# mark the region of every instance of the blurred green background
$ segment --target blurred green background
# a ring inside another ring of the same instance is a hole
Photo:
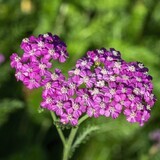
[[[41,90],[28,91],[20,82],[16,82],[14,75],[14,71],[10,68],[9,56],[14,52],[22,53],[19,46],[21,42],[22,38],[48,32],[59,35],[67,44],[70,58],[66,64],[59,66],[64,72],[73,67],[77,59],[81,57],[89,50],[102,47],[115,49],[121,51],[123,59],[127,61],[139,61],[145,64],[149,69],[149,73],[153,76],[154,90],[158,100],[152,111],[152,115],[148,123],[141,127],[136,124],[129,124],[122,115],[116,120],[104,118],[92,119],[83,125],[82,131],[89,125],[95,124],[101,127],[100,131],[91,135],[86,142],[77,149],[72,159],[75,160],[160,160],[160,146],[157,142],[153,142],[149,137],[150,133],[160,128],[160,104],[159,100],[160,96],[160,20],[160,0],[65,0],[0,0],[0,53],[5,56],[5,61],[0,66],[0,160],[61,160],[62,145],[55,128],[52,124],[52,120],[50,115],[47,111],[40,113],[39,106],[41,99]]]

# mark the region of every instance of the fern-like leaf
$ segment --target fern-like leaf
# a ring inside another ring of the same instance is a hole
[[[73,145],[72,144],[71,154],[73,154],[73,152],[74,152],[76,148],[78,148],[81,143],[85,143],[91,134],[96,131],[100,129],[99,128],[98,126],[87,126],[89,127],[85,128],[83,132],[79,134],[79,135],[76,139]]]

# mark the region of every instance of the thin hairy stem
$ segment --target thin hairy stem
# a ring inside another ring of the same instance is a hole
[[[63,156],[63,160],[68,160],[69,158],[72,145],[73,142],[77,132],[80,124],[88,118],[88,116],[87,115],[83,115],[85,116],[81,117],[78,123],[78,126],[72,128],[68,139],[66,144],[64,148]]]
[[[66,140],[62,131],[60,127],[56,125],[56,128],[60,137],[62,142],[65,147],[66,144]],[[52,116],[54,122],[56,122],[57,118],[54,112],[51,112],[51,116]]]

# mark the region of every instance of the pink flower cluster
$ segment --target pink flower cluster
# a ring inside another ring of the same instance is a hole
[[[56,36],[52,36],[50,33],[45,35],[41,35],[37,38],[32,36],[21,43],[21,47],[24,51],[23,57],[21,58],[16,54],[11,55],[11,66],[16,69],[16,78],[24,83],[29,89],[43,87],[43,91],[42,95],[43,99],[41,106],[56,113],[60,120],[64,124],[70,124],[74,126],[78,124],[79,118],[86,114],[90,117],[96,117],[102,116],[116,118],[122,113],[126,116],[127,121],[132,122],[138,122],[141,126],[150,118],[150,111],[156,100],[154,94],[152,93],[153,87],[151,80],[153,79],[148,73],[148,69],[138,62],[132,62],[128,63],[121,58],[120,52],[113,49],[107,50],[103,48],[87,52],[86,56],[78,60],[74,68],[68,72],[68,78],[65,78],[60,69],[55,68],[54,72],[49,71],[52,66],[51,59],[57,59],[61,62],[64,62],[68,56],[66,49],[66,45]]]
[[[45,77],[45,76],[48,71],[48,69],[52,68],[52,60],[57,60],[62,63],[66,61],[66,59],[68,56],[68,54],[66,50],[66,46],[64,42],[60,40],[59,36],[54,35],[54,36],[50,33],[42,35],[39,35],[38,38],[31,36],[28,38],[23,39],[21,44],[21,48],[24,52],[23,56],[19,57],[16,53],[13,53],[10,58],[11,60],[11,67],[16,69],[16,73],[15,75],[17,79],[23,82],[25,86],[26,86],[30,89],[37,88],[42,86],[42,82]]]

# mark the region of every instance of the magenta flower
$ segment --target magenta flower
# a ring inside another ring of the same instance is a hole
[[[49,110],[55,113],[58,117],[60,122],[64,124],[70,124],[74,126],[78,124],[78,120],[84,115],[97,118],[101,116],[116,118],[121,114],[125,114],[127,121],[132,123],[137,122],[142,126],[150,117],[150,113],[156,99],[153,93],[152,77],[148,73],[148,69],[144,67],[144,65],[138,62],[127,62],[121,58],[120,52],[114,49],[106,50],[105,48],[88,51],[86,55],[77,61],[75,66],[72,70],[68,71],[68,76],[66,79],[61,70],[56,68],[52,71],[53,64],[53,60],[57,60],[62,63],[66,61],[68,55],[65,44],[58,36],[47,33],[37,37],[31,36],[22,40],[21,47],[24,52],[23,56],[19,57],[15,52],[10,56],[11,62],[11,67],[15,69],[16,71],[15,75],[18,80],[22,81],[27,88],[31,89],[43,87],[41,107]]]
[[[29,77],[24,78],[23,82],[25,86],[26,85],[29,89],[38,88],[40,87],[40,83],[41,77],[39,75],[35,75],[33,72],[30,76],[31,77]]]
[[[90,88],[94,85],[93,84],[95,81],[94,77],[92,77],[92,72],[89,70],[82,70],[80,74],[80,78],[78,84],[79,85],[83,84],[83,82],[86,86],[86,87]]]
[[[68,113],[64,113],[61,117],[61,120],[60,121],[64,124],[70,123],[70,124],[74,126],[78,124],[78,119],[77,118],[73,116],[73,112],[72,111],[68,111]]]
[[[16,53],[13,53],[10,58],[11,60],[11,67],[16,69],[16,76],[17,80],[21,80],[29,89],[36,88],[40,87],[44,85],[43,81],[46,75],[46,74],[52,66],[52,62],[51,64],[52,59],[57,59],[61,62],[63,62],[68,58],[68,54],[66,50],[66,46],[64,42],[62,42],[58,36],[47,33],[49,34],[39,35],[37,38],[33,36],[31,36],[28,38],[23,39],[21,44],[21,48],[24,52],[23,56],[19,57]],[[33,77],[34,74],[36,78]],[[54,54],[58,54],[57,56]]]
[[[3,54],[0,54],[0,64],[2,64],[5,60],[5,58]]]
[[[15,53],[13,53],[10,58],[11,60],[11,67],[14,68],[18,69],[22,67],[21,58]]]

